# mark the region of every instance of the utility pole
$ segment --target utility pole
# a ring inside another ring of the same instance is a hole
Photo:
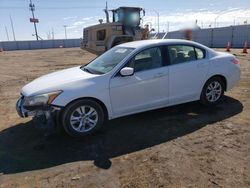
[[[10,16],[10,20],[12,29],[13,37],[14,41],[16,41],[15,32],[13,24],[13,21],[11,15]]]
[[[54,36],[54,28],[52,28],[52,39],[54,40],[55,39]]]
[[[9,40],[9,36],[7,27],[5,25],[5,29],[8,42]]]
[[[50,40],[51,39],[51,35],[50,30],[47,34],[47,39]]]
[[[67,25],[63,25],[63,26],[65,30],[65,39],[67,39]]]
[[[157,10],[152,10],[157,14],[157,19],[158,25],[157,23],[158,27],[158,33],[160,33],[160,16],[159,12],[155,11]]]
[[[39,22],[37,18],[36,20],[34,13],[35,9],[35,6],[32,2],[32,0],[30,0],[30,2],[29,6],[30,10],[32,13],[32,19],[31,17],[30,22],[33,22],[34,24],[35,32],[36,40],[38,40],[38,34],[36,24],[37,23]]]

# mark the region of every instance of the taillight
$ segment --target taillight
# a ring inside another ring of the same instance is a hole
[[[240,64],[240,61],[237,59],[233,59],[232,62],[237,65],[238,64]]]

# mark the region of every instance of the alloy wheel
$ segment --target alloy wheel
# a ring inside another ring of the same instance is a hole
[[[72,113],[70,117],[70,124],[72,128],[76,131],[81,133],[90,131],[91,130],[97,125],[98,119],[98,114],[96,110],[92,107],[88,106],[81,106],[77,108],[72,112]]]
[[[215,102],[221,97],[222,93],[222,86],[218,81],[214,81],[212,82],[211,82],[208,86],[206,90],[206,99],[210,102]]]

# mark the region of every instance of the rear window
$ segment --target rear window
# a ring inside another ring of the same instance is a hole
[[[205,57],[205,51],[199,48],[195,47],[195,49],[198,61],[200,59],[204,59]]]
[[[183,45],[171,45],[173,46],[168,46],[168,49],[170,61],[171,64],[177,64],[182,63],[199,60],[205,58],[205,50],[193,46]]]

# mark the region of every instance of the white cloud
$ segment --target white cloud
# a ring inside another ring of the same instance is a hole
[[[77,26],[73,25],[72,26],[68,26],[67,29],[71,29],[69,30],[77,28]]]
[[[74,22],[73,25],[74,26],[80,26],[86,23],[85,21],[76,21],[78,22]]]
[[[83,21],[86,21],[93,20],[94,17],[85,17],[87,18],[82,18]]]
[[[198,21],[198,25],[201,27],[209,27],[209,25],[214,26],[215,20],[216,18],[217,26],[227,26],[237,24],[243,24],[244,21],[247,20],[250,22],[250,9],[228,8],[228,9],[221,11],[216,10],[212,11],[207,10],[205,9],[201,9],[197,11],[187,10],[183,11],[185,12],[167,13],[161,12],[160,15],[160,30],[167,30],[168,22],[169,22],[170,27],[170,31],[182,29],[186,27],[190,27],[194,25],[196,20]],[[153,14],[150,15],[145,17],[144,19],[144,23],[145,25],[148,21],[152,23],[153,28],[157,29],[157,19],[156,14],[151,13]]]
[[[67,25],[67,30],[68,38],[80,38],[82,37],[83,29],[92,25],[98,24],[100,22],[97,20],[101,19],[105,19],[99,16],[91,16],[93,17],[88,17],[80,18],[74,19],[76,18],[70,17],[64,18],[65,22],[66,21],[68,22],[64,25]],[[60,33],[57,33],[57,37],[60,38],[64,38],[64,30],[61,30]]]
[[[195,11],[190,9],[188,9],[182,12],[178,11],[174,13],[164,12],[160,12],[160,31],[166,31],[168,26],[169,21],[169,27],[170,31],[172,31],[194,26],[196,19],[198,22],[198,26],[206,28],[210,25],[214,28],[215,17],[217,22],[217,26],[227,26],[235,24],[242,24],[246,19],[250,24],[250,9],[229,8],[222,11],[220,10],[213,10],[213,11],[206,9],[200,9]],[[98,16],[94,16],[90,17],[80,18],[72,17],[68,17],[68,28],[67,26],[69,38],[78,38],[82,37],[82,33],[83,29],[89,26],[97,24],[99,19],[103,19],[105,22],[105,18]],[[157,18],[156,13],[152,12],[148,12],[144,18],[143,24],[150,22],[153,28],[157,29]],[[57,35],[64,36],[63,30],[62,32]]]
[[[74,28],[78,28],[78,27],[82,28],[87,27],[91,25],[97,24],[99,19],[99,17],[86,17],[88,18],[83,18],[78,21],[72,22],[70,26],[68,27],[71,28],[69,27]]]
[[[76,20],[77,18],[77,16],[71,16],[67,17],[64,17],[63,20]]]

